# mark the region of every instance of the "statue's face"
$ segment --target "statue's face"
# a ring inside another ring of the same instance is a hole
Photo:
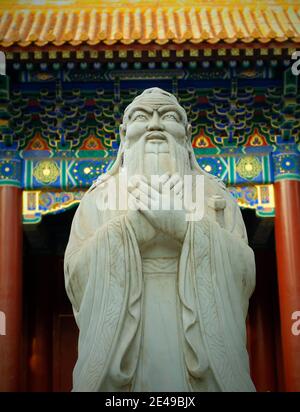
[[[153,141],[166,140],[167,133],[175,139],[177,143],[184,145],[186,138],[186,128],[180,111],[176,105],[165,105],[155,106],[147,105],[139,106],[133,107],[128,115],[128,121],[126,125],[126,130],[125,141],[128,146],[130,146],[138,141],[141,137],[145,136],[146,140]]]

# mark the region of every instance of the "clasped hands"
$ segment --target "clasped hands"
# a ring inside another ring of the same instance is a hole
[[[183,206],[183,184],[182,180],[178,174],[172,174],[166,173],[163,175],[151,180],[149,184],[144,176],[136,176],[128,188],[128,199],[129,203],[128,218],[133,227],[138,240],[142,242],[147,240],[147,231],[151,238],[156,232],[162,232],[182,242],[185,236],[188,224],[186,220],[186,212]]]

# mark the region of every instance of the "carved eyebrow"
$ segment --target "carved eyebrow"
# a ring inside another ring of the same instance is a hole
[[[168,105],[170,106],[163,106],[159,108],[158,109],[159,114],[163,114],[169,112],[175,112],[179,116],[181,120],[184,120],[182,114],[178,109],[177,107],[173,105]]]
[[[128,119],[130,120],[135,112],[138,111],[144,112],[148,114],[152,114],[153,113],[153,109],[152,108],[142,107],[134,107],[128,114]]]

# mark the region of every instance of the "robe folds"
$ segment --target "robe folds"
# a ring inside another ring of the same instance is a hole
[[[134,231],[125,212],[99,211],[96,204],[104,190],[100,185],[84,196],[74,218],[65,257],[65,275],[66,289],[73,306],[74,315],[80,331],[78,347],[78,359],[73,374],[73,391],[131,391],[135,386],[136,374],[142,342],[144,300],[142,260]],[[223,228],[208,213],[198,222],[189,222],[178,264],[178,290],[179,314],[182,327],[182,351],[187,375],[189,391],[201,391],[201,380],[209,367],[221,391],[255,391],[249,372],[249,363],[246,348],[246,319],[249,299],[255,286],[255,268],[253,251],[247,244],[244,225],[238,207],[224,190],[227,204]],[[210,193],[220,193],[216,183],[208,182],[207,189]]]

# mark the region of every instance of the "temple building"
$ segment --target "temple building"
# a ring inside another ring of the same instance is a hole
[[[119,144],[119,125],[124,108],[135,96],[148,87],[160,87],[176,95],[186,111],[193,127],[192,142],[199,166],[223,180],[241,208],[251,246],[255,251],[257,270],[257,287],[251,299],[247,325],[251,374],[258,391],[300,391],[300,95],[299,91],[300,49],[300,0],[141,0],[0,0],[0,49],[6,56],[6,74],[0,75],[0,391],[69,391],[76,357],[78,332],[64,287],[63,257],[74,212],[84,193],[98,176],[109,168],[114,161]]]

